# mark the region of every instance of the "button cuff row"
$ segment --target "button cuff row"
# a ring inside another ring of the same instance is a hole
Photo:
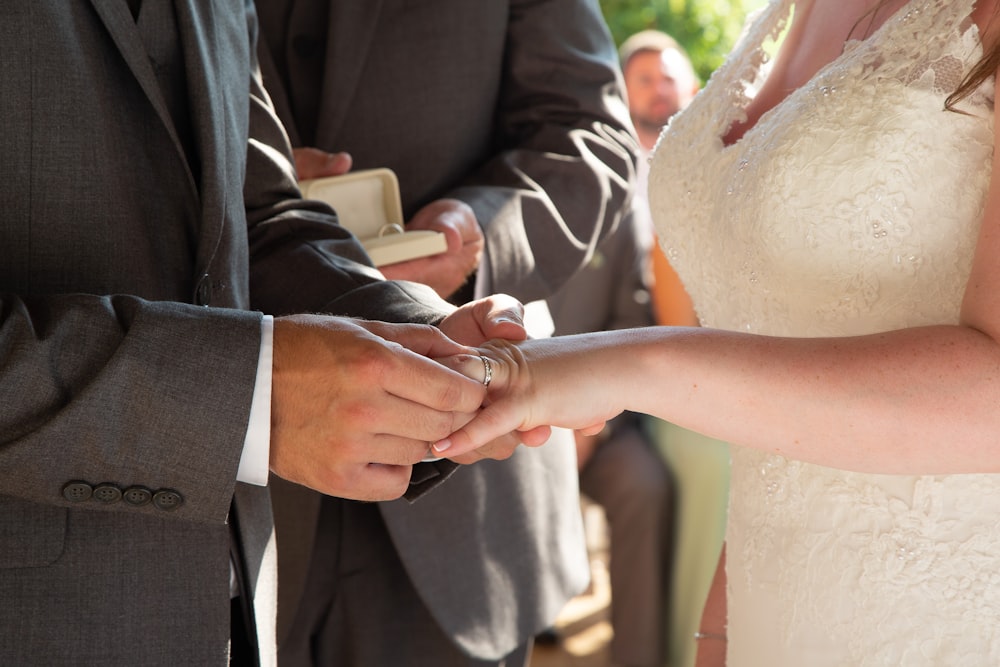
[[[154,492],[147,488],[140,486],[132,486],[122,490],[116,484],[104,483],[94,486],[86,482],[76,480],[68,483],[62,488],[62,495],[66,500],[76,503],[93,500],[101,504],[111,504],[124,500],[126,504],[139,507],[151,503],[158,509],[165,511],[175,510],[183,504],[183,497],[178,492],[168,489],[161,489]]]

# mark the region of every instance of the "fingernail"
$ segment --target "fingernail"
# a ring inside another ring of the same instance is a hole
[[[432,448],[435,452],[440,453],[445,451],[451,447],[452,443],[449,439],[444,439],[439,441],[432,446]]]

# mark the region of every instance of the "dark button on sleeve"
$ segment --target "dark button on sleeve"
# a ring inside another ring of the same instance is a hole
[[[79,481],[71,481],[62,488],[62,494],[65,499],[74,502],[82,502],[90,499],[93,492],[93,488],[85,482]]]
[[[135,506],[141,506],[149,503],[152,499],[152,493],[149,489],[139,486],[134,486],[126,489],[123,493],[123,497],[126,503]]]
[[[177,509],[183,502],[182,496],[175,491],[167,489],[157,491],[152,498],[153,505],[161,510],[170,511]]]
[[[212,302],[212,288],[210,276],[206,274],[201,278],[196,291],[196,305],[207,306]]]
[[[122,499],[122,492],[117,486],[107,483],[103,483],[94,488],[93,495],[94,499],[103,503],[109,504],[117,502]]]

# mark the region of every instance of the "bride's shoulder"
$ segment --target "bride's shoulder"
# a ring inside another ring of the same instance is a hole
[[[998,11],[1000,11],[1000,0],[979,0],[975,4],[971,17],[978,27],[980,34],[992,39],[995,43],[997,37],[1000,32],[1000,17],[998,17]]]

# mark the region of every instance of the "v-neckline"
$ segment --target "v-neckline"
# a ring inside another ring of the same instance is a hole
[[[742,98],[740,104],[734,104],[735,110],[730,113],[715,136],[723,152],[727,152],[742,143],[747,136],[754,133],[761,124],[803,91],[811,87],[823,76],[858,48],[876,38],[888,26],[897,22],[918,0],[908,0],[890,15],[869,35],[863,39],[847,39],[838,55],[819,67],[810,77],[771,106],[759,114],[756,121],[745,129],[738,138],[727,144],[726,139],[741,114],[742,116],[757,97]],[[758,76],[767,62],[767,58],[763,55],[764,41],[770,36],[773,40],[786,26],[789,30],[795,7],[802,4],[797,0],[787,0],[783,3],[783,8],[776,12],[760,41],[755,45],[748,45],[755,53],[754,64],[748,74],[752,80]],[[766,78],[758,88],[758,93],[766,84]]]

